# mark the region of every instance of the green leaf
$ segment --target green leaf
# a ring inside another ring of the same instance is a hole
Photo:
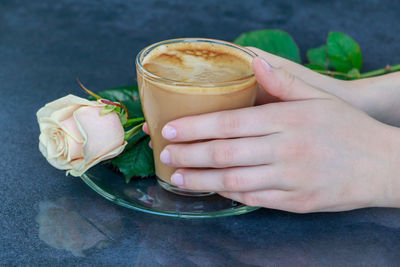
[[[125,140],[129,140],[139,133],[142,129],[142,127],[144,123],[140,123],[142,124],[139,124],[133,127],[129,130],[125,132],[124,140],[125,138]]]
[[[347,74],[347,78],[350,79],[359,79],[360,77],[360,73],[358,69],[354,68],[350,70]]]
[[[128,120],[127,114],[124,109],[120,109],[120,110],[119,114],[118,112],[120,120],[123,126],[125,126]]]
[[[149,136],[144,136],[141,134],[139,134],[134,137],[142,136],[140,139],[136,140],[134,144],[131,144],[131,148],[129,150],[125,150],[122,154],[112,160],[112,164],[118,167],[120,171],[124,174],[127,183],[134,177],[145,177],[150,176],[155,174],[153,152],[148,145],[150,140]]]
[[[325,68],[323,66],[311,64],[305,64],[305,66],[312,70],[325,70]]]
[[[98,93],[102,98],[112,101],[117,102],[123,102],[128,110],[129,112],[130,118],[143,117],[139,96],[138,87],[136,86],[124,86],[122,87],[114,88],[105,90]],[[95,98],[90,98],[93,99]]]
[[[105,106],[104,106],[100,113],[101,116],[114,112],[114,111],[119,112],[115,110],[117,109],[115,108],[119,108],[119,107],[111,105],[107,105]]]
[[[310,63],[313,67],[314,68],[309,67],[312,69],[317,69],[316,66],[321,67],[318,69],[323,69],[327,70],[329,67],[329,60],[327,54],[327,47],[328,46],[324,45],[317,48],[307,50],[307,58]]]
[[[145,121],[143,117],[139,117],[141,118],[135,118],[127,120],[123,125],[125,127],[130,127],[141,123]]]
[[[128,141],[128,145],[126,146],[125,151],[127,151],[133,148],[139,141],[145,137],[149,137],[150,138],[148,135],[141,130],[140,132],[135,135],[131,137]],[[149,140],[150,142],[150,139]]]
[[[281,30],[269,30],[259,30],[241,34],[234,42],[242,46],[252,46],[276,55],[286,58],[295,62],[300,63],[301,61],[299,50],[297,45],[291,36],[287,33]]]
[[[362,56],[360,48],[357,42],[346,34],[339,32],[330,32],[328,36],[327,44],[328,52],[328,57],[334,69],[341,72],[348,72],[354,68],[360,71],[362,66]]]

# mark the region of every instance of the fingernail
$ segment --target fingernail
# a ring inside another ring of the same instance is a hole
[[[182,186],[184,183],[183,179],[183,175],[179,173],[174,173],[171,177],[171,182],[176,185],[178,186]]]
[[[154,148],[152,146],[152,142],[150,140],[148,144],[151,149]]]
[[[266,71],[267,70],[268,72],[272,72],[273,68],[272,70],[272,66],[263,59],[261,57],[261,60],[262,64]]]
[[[161,162],[163,162],[165,164],[169,164],[170,162],[170,154],[168,150],[164,149],[160,154],[160,158]]]
[[[167,139],[172,139],[176,137],[177,136],[177,132],[176,129],[168,125],[167,125],[163,127],[162,132],[162,136]]]

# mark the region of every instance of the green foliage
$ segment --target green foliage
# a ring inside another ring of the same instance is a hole
[[[114,112],[118,112],[116,113],[120,112],[120,108],[116,106],[112,105],[107,105],[101,110],[100,115],[103,115],[101,116]]]
[[[130,142],[124,152],[115,158],[111,161],[113,165],[117,166],[124,175],[127,183],[134,177],[145,177],[150,176],[155,174],[153,152],[149,146],[150,137],[141,132],[136,135],[136,140],[130,141]]]
[[[313,49],[308,50],[307,53],[307,58],[310,63],[308,66],[311,69],[315,69],[313,70],[320,69],[328,69],[329,65],[329,61],[327,52],[327,48],[326,44],[321,46]]]
[[[327,53],[330,61],[334,69],[340,72],[348,72],[354,68],[360,71],[362,66],[362,56],[360,48],[357,42],[346,34],[338,32],[330,32],[328,36],[327,43]]]
[[[295,62],[300,63],[301,61],[299,49],[292,37],[287,33],[281,30],[259,30],[241,34],[234,42],[242,46],[252,46],[276,55],[286,58]]]
[[[400,70],[400,65],[388,66],[384,68],[365,73],[361,73],[362,63],[362,55],[360,47],[356,41],[349,36],[343,33],[334,31],[329,33],[326,44],[320,46],[307,51],[307,56],[308,62],[304,65],[314,71],[340,79],[357,79],[371,77]],[[243,46],[252,46],[271,53],[291,60],[298,63],[301,63],[299,50],[293,38],[287,33],[283,31],[274,29],[266,29],[253,31],[241,34],[234,42]]]
[[[105,90],[98,93],[98,95],[105,99],[116,102],[120,102],[124,103],[129,112],[130,118],[143,117],[143,113],[141,108],[141,104],[139,98],[138,86],[122,86],[124,87],[119,87]],[[94,99],[93,96],[89,98]]]
[[[125,132],[124,137],[125,135],[124,139],[126,140],[129,140],[133,138],[136,135],[142,130],[142,127],[144,123],[139,123],[141,124],[138,124],[131,128],[130,130],[126,131]]]
[[[351,69],[351,70],[347,72],[348,77],[351,79],[359,79],[360,77],[360,73],[358,69],[354,68]]]

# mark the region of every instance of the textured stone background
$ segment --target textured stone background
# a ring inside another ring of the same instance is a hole
[[[304,60],[306,50],[324,43],[329,30],[343,31],[358,40],[364,55],[364,70],[369,70],[400,62],[400,3],[396,1],[369,0],[365,1],[255,1],[186,1],[64,0],[18,1],[0,0],[0,231],[0,264],[27,265],[85,264],[108,265],[112,264],[146,266],[160,265],[205,266],[248,265],[256,266],[281,265],[311,266],[316,265],[357,265],[396,266],[400,261],[400,211],[392,209],[367,209],[350,212],[300,215],[264,209],[242,216],[200,221],[185,221],[146,215],[116,206],[97,195],[78,179],[68,177],[48,164],[37,150],[39,131],[35,116],[36,110],[45,103],[70,93],[83,95],[74,79],[78,75],[84,83],[95,90],[134,83],[134,57],[141,48],[154,42],[175,37],[205,37],[232,40],[242,32],[265,28],[278,28],[288,31],[298,43]]]

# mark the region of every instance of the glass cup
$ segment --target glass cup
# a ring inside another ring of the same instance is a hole
[[[254,105],[258,87],[253,72],[237,79],[220,82],[210,82],[202,80],[201,82],[188,82],[168,79],[157,75],[151,72],[143,66],[144,61],[148,55],[154,51],[158,51],[173,46],[177,47],[188,44],[194,46],[198,45],[212,54],[216,47],[224,49],[228,53],[238,54],[242,57],[248,59],[246,62],[251,70],[251,61],[256,55],[252,51],[232,43],[213,39],[189,38],[183,38],[181,39],[172,39],[153,44],[145,48],[137,55],[136,60],[137,78],[142,106],[152,142],[156,173],[159,184],[165,189],[171,192],[183,195],[192,196],[205,196],[213,194],[213,192],[202,192],[182,189],[172,184],[170,178],[176,169],[172,167],[165,165],[160,161],[160,153],[170,142],[162,137],[161,131],[165,124],[173,120],[187,116],[226,110],[248,107]]]

